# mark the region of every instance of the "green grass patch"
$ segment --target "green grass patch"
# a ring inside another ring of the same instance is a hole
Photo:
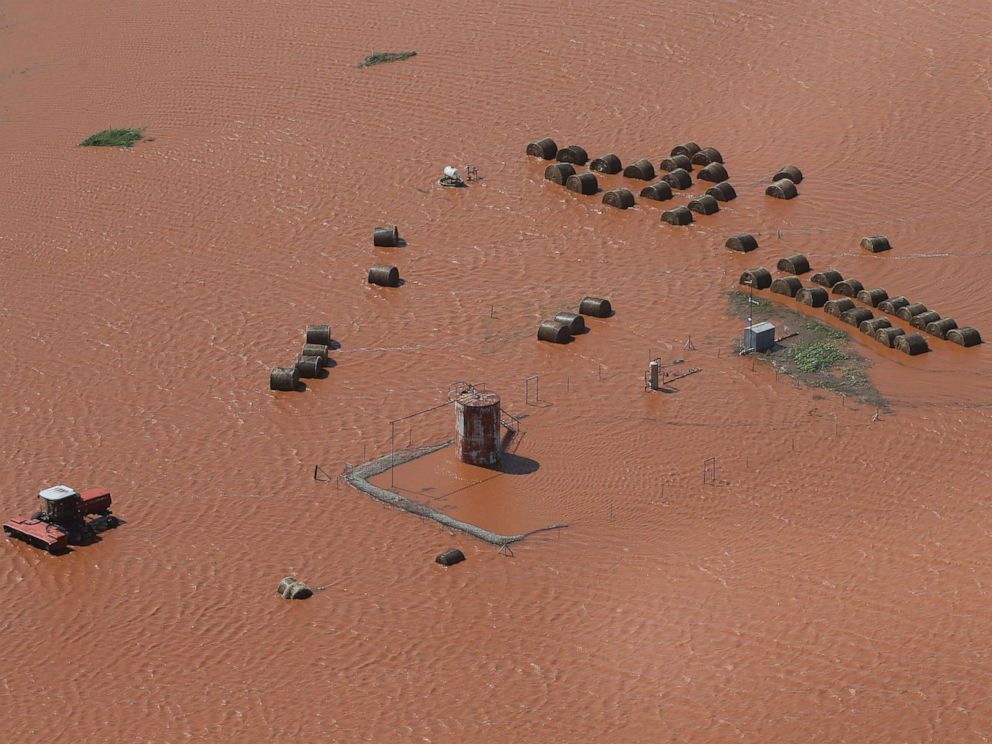
[[[385,52],[374,52],[364,58],[362,62],[357,65],[358,68],[365,68],[381,64],[406,60],[416,55],[417,51],[406,51],[397,53]]]
[[[130,148],[136,142],[143,138],[143,129],[133,128],[117,128],[113,129],[107,129],[92,135],[80,143],[80,146],[111,147],[125,147]]]
[[[825,340],[838,340],[847,339],[848,335],[845,331],[833,328],[812,319],[803,321],[803,327],[816,337]]]
[[[846,358],[846,354],[831,343],[817,341],[804,343],[789,349],[789,357],[799,371],[807,374],[819,372],[829,369],[838,362]]]

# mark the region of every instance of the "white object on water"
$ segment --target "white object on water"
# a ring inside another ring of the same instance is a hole
[[[458,169],[449,165],[444,167],[444,176],[453,179],[461,180]]]

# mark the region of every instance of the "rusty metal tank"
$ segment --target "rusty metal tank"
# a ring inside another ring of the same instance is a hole
[[[471,391],[458,396],[455,400],[458,457],[462,462],[482,466],[493,466],[499,461],[501,448],[500,431],[500,396],[493,392]]]

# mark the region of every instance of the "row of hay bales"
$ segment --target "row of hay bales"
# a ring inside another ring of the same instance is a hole
[[[782,168],[773,175],[771,184],[765,189],[765,195],[784,200],[791,200],[799,195],[797,185],[803,181],[804,177],[801,171],[798,167],[789,165]]]
[[[293,366],[289,367],[273,367],[270,371],[270,390],[281,391],[295,391],[300,389],[300,378],[319,378],[328,363],[328,353],[332,342],[330,325],[308,325],[305,329],[305,340],[302,349]]]
[[[725,244],[728,249],[739,252],[748,252],[758,249],[758,242],[752,234],[742,233],[728,239]],[[887,237],[883,236],[864,237],[860,243],[861,247],[871,252],[878,252],[890,250],[891,245]],[[828,279],[824,272],[820,272],[812,277],[812,281],[830,288],[834,282],[827,284]],[[805,273],[810,270],[807,260],[806,267],[803,271],[793,271],[789,269],[779,269],[793,273]],[[730,185],[728,184],[717,184],[718,187]],[[714,192],[715,187],[706,193]],[[835,281],[840,281],[844,278],[841,277]]]
[[[538,327],[537,338],[542,341],[560,344],[569,343],[574,336],[585,333],[587,329],[583,316],[606,318],[613,314],[612,306],[609,299],[587,296],[580,301],[578,313],[566,311],[560,312],[555,315],[554,319],[542,321]]]

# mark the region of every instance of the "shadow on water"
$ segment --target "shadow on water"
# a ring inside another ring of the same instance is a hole
[[[503,474],[518,475],[528,474],[536,472],[540,467],[539,463],[533,459],[509,453],[504,453],[501,458],[498,464],[490,468]]]

